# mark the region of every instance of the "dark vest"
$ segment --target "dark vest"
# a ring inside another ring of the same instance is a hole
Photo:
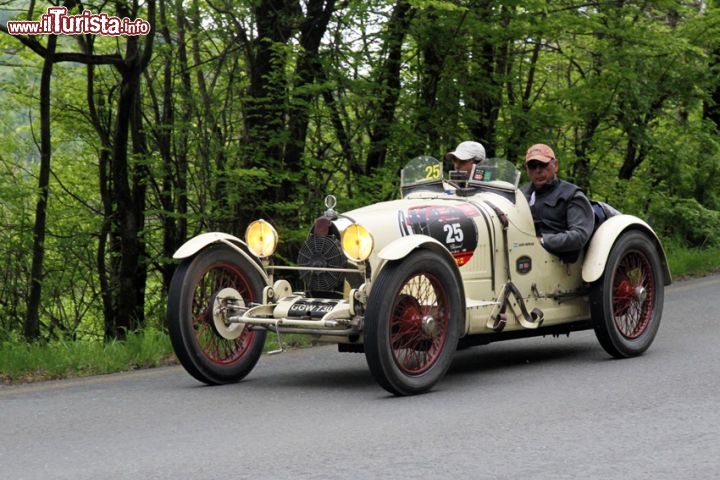
[[[537,236],[543,233],[556,233],[568,230],[566,213],[569,202],[580,189],[577,186],[556,178],[548,184],[536,190],[531,183],[523,190],[529,202],[534,191],[535,195],[535,199],[534,204],[530,207],[534,221]]]

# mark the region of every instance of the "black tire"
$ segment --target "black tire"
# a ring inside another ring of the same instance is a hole
[[[626,358],[640,355],[648,349],[656,336],[661,320],[664,298],[664,282],[662,266],[654,241],[645,233],[638,231],[630,231],[620,236],[610,251],[603,276],[591,286],[591,313],[594,330],[597,338],[606,352],[616,358]]]
[[[210,385],[224,384],[238,382],[250,372],[262,354],[266,333],[262,330],[252,330],[246,326],[236,338],[225,338],[218,330],[213,320],[212,308],[217,292],[225,288],[235,289],[247,305],[260,299],[264,283],[262,277],[244,257],[227,245],[217,244],[205,248],[193,257],[182,262],[177,268],[170,285],[168,299],[168,327],[172,345],[176,355],[183,367],[196,379]]]
[[[370,370],[376,381],[390,393],[401,396],[418,394],[428,391],[444,376],[451,363],[456,350],[464,317],[461,289],[447,259],[430,250],[417,250],[402,260],[389,264],[379,273],[371,292],[365,317],[364,338],[365,355]]]

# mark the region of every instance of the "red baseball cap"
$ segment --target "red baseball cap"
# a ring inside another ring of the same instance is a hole
[[[555,156],[554,152],[548,145],[542,144],[533,144],[527,151],[525,161],[526,163],[531,160],[536,160],[544,163],[548,163],[555,160]]]

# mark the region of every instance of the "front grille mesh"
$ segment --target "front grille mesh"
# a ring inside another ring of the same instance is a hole
[[[310,234],[300,249],[297,262],[299,266],[305,266],[321,268],[342,268],[346,266],[346,259],[342,251],[338,240],[334,235],[322,236]],[[339,289],[343,280],[343,273],[339,272],[317,271],[301,271],[300,278],[305,283],[306,289],[313,291],[334,291]]]

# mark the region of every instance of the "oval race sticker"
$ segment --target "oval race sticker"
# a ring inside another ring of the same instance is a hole
[[[427,235],[437,240],[447,247],[453,256],[458,266],[466,264],[471,258],[478,243],[478,234],[475,222],[472,217],[477,215],[477,211],[471,207],[465,208],[450,206],[436,205],[432,206],[421,206],[408,209],[404,215],[406,224],[413,233]]]

